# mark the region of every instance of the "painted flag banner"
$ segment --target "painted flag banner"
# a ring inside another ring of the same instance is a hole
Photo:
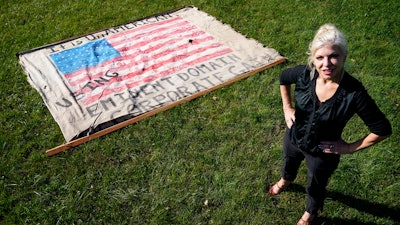
[[[276,50],[262,45],[255,40],[248,39],[220,21],[194,7],[190,6],[163,13],[86,35],[37,48],[18,54],[20,62],[31,84],[41,95],[46,105],[58,124],[67,142],[95,133],[103,129],[133,118],[189,100],[282,62],[286,61]]]

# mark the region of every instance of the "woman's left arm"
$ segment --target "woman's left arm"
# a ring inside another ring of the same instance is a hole
[[[366,136],[353,143],[348,143],[341,139],[342,140],[334,141],[329,141],[321,142],[320,148],[321,148],[324,153],[341,154],[351,154],[355,152],[369,147],[389,137],[389,135],[384,136],[380,136],[376,134],[372,133],[371,133]]]
[[[391,125],[389,121],[382,112],[379,108],[375,102],[369,95],[360,82],[352,80],[350,86],[358,88],[358,94],[354,96],[354,101],[357,113],[367,126],[369,129],[370,133],[364,137],[352,143],[348,143],[341,139],[336,141],[322,142],[320,146],[319,146],[322,151],[326,153],[341,154],[351,154],[358,151],[369,147],[387,138],[392,134],[392,130]]]

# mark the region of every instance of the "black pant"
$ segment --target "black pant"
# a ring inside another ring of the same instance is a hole
[[[324,153],[310,154],[301,150],[292,144],[290,140],[289,130],[287,130],[285,134],[283,147],[284,161],[281,175],[283,179],[290,181],[294,181],[296,177],[300,165],[303,160],[306,159],[307,173],[307,186],[306,190],[308,194],[306,209],[310,214],[317,215],[319,210],[322,210],[326,194],[326,188],[329,179],[339,164],[340,159],[340,155]]]

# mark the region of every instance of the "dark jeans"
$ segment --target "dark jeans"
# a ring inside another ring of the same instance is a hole
[[[307,173],[307,185],[306,190],[308,194],[306,209],[310,214],[317,215],[319,210],[322,210],[326,194],[326,188],[329,179],[339,164],[340,159],[340,155],[324,153],[310,154],[299,149],[291,143],[290,139],[289,130],[287,130],[285,134],[283,147],[284,161],[281,175],[283,179],[290,181],[294,181],[296,177],[300,165],[303,160],[306,159]]]

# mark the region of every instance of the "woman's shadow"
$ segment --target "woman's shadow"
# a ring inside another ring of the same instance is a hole
[[[400,208],[391,208],[385,205],[368,201],[369,200],[354,198],[353,196],[345,195],[339,192],[335,191],[328,191],[327,197],[332,199],[333,201],[337,201],[350,207],[363,212],[373,215],[377,217],[389,219],[396,223],[393,224],[400,224]],[[374,225],[377,223],[367,223],[354,220],[348,220],[340,218],[330,218],[322,217],[314,224],[333,225]],[[303,186],[293,183],[288,189],[288,191],[302,192],[305,193],[305,190]]]

